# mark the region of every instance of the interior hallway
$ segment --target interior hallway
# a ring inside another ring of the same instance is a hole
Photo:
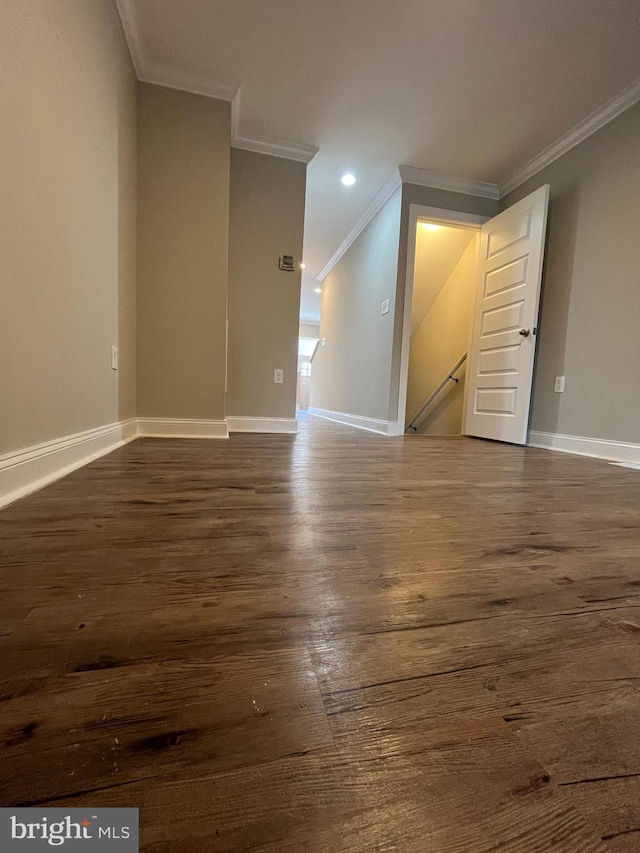
[[[0,512],[3,585],[0,607],[0,795],[3,805],[140,806],[142,851],[190,851],[399,851],[403,853],[637,851],[640,840],[640,609],[640,473],[599,461],[461,438],[384,438],[314,418],[302,421],[300,436],[235,435],[228,441],[139,439]]]

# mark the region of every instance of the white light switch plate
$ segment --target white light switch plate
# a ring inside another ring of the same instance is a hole
[[[118,369],[118,350],[116,346],[111,346],[111,367],[114,371]]]
[[[381,314],[384,315],[388,313],[389,313],[390,307],[390,301],[387,297],[381,304]]]
[[[283,384],[283,369],[274,369],[274,378],[273,380],[275,384]]]
[[[565,376],[556,376],[554,384],[554,392],[559,393],[563,393],[565,389]]]

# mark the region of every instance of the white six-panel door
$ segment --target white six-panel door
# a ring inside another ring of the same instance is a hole
[[[549,186],[545,185],[483,225],[480,234],[479,265],[473,330],[467,368],[465,434],[519,444],[526,443],[532,384],[549,192]]]

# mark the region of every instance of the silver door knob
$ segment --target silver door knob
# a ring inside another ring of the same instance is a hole
[[[519,331],[519,335],[526,338],[527,337],[530,335],[530,330],[528,329],[520,329]]]

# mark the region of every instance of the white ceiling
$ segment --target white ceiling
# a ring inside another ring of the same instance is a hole
[[[304,261],[303,316],[319,316],[319,299],[313,292],[314,280],[397,165],[405,164],[449,175],[500,183],[598,108],[640,79],[640,0],[340,0],[117,0],[140,77],[231,98],[241,83],[242,105],[234,114],[236,136],[265,138],[316,147],[320,150],[309,168]],[[338,180],[349,169],[359,178],[355,186],[346,190]]]
[[[471,241],[477,232],[469,229],[441,226],[435,231],[426,229],[422,223],[418,221],[417,226],[411,321],[411,336],[416,331]]]

